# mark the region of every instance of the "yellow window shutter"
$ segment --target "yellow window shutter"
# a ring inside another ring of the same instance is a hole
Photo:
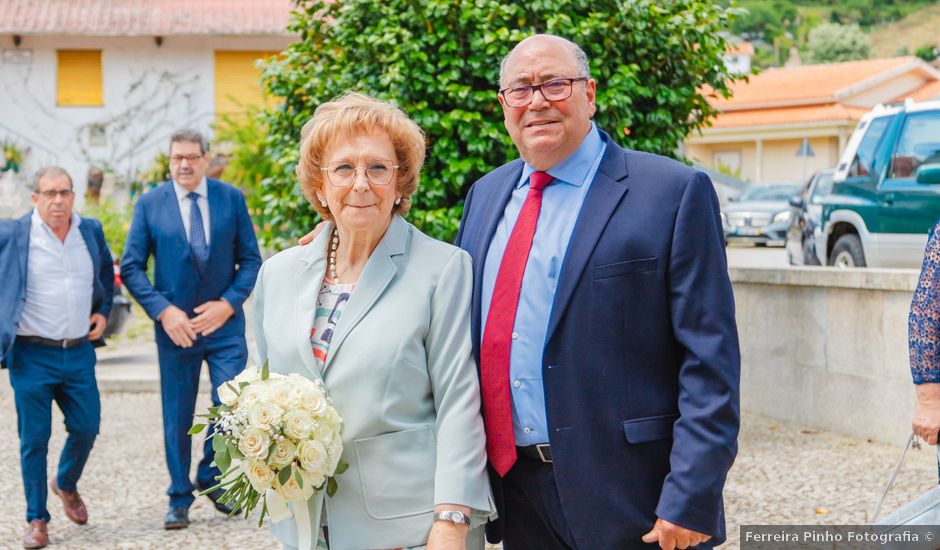
[[[217,115],[236,115],[244,113],[247,106],[265,106],[265,100],[260,81],[261,71],[256,65],[259,60],[275,56],[278,52],[244,51],[215,51],[215,109]]]
[[[57,106],[103,106],[103,88],[102,55],[101,50],[57,50]]]

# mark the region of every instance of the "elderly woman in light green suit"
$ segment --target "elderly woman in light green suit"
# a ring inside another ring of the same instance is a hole
[[[285,548],[296,548],[301,541],[297,529],[299,514],[309,514],[311,525],[324,527],[314,544],[334,550],[413,548],[458,550],[483,547],[482,522],[495,511],[486,473],[485,445],[476,368],[472,358],[469,323],[472,276],[469,256],[458,248],[427,237],[402,218],[416,189],[426,147],[421,130],[396,107],[352,92],[319,107],[303,130],[298,176],[305,195],[328,222],[312,244],[283,251],[263,264],[254,292],[254,322],[259,364],[268,359],[271,372],[296,373],[323,381],[343,421],[344,458],[351,467],[337,479],[340,487],[332,498],[317,492],[303,511],[292,505],[290,516],[272,524],[272,530]]]

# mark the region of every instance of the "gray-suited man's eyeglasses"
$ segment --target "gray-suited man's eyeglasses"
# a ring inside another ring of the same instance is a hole
[[[588,80],[588,77],[576,77],[572,78],[559,78],[546,81],[539,84],[514,86],[505,88],[499,91],[507,105],[515,108],[528,106],[532,101],[536,90],[540,91],[544,99],[548,101],[558,101],[566,99],[571,96],[573,83],[575,82]]]

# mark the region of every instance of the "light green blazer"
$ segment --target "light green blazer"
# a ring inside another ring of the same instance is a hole
[[[485,437],[480,411],[480,393],[470,338],[471,265],[469,255],[454,246],[429,238],[396,214],[387,231],[369,259],[344,310],[332,338],[322,377],[315,366],[309,335],[326,266],[326,248],[333,224],[328,224],[312,244],[283,251],[263,263],[255,288],[253,314],[259,366],[267,359],[271,372],[302,374],[312,379],[322,379],[343,421],[343,457],[351,467],[337,479],[340,488],[333,498],[319,493],[307,502],[315,540],[322,506],[326,506],[331,550],[390,548],[425,544],[433,521],[433,506],[442,503],[466,505],[474,510],[473,527],[477,527],[495,510],[486,472]],[[297,547],[297,534],[293,519],[272,524],[272,530],[285,547]],[[473,528],[471,546],[482,546],[482,528]]]

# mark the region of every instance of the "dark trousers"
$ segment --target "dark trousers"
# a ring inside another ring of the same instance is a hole
[[[521,456],[503,479],[504,506],[500,513],[503,520],[503,550],[566,550],[575,548],[575,542],[564,516],[554,477],[552,464]]]
[[[10,365],[10,382],[14,392],[20,448],[21,467],[27,506],[26,520],[51,520],[47,508],[47,465],[48,443],[51,433],[51,406],[54,399],[62,412],[68,435],[59,459],[56,482],[60,489],[74,492],[99,431],[100,421],[100,399],[95,377],[96,357],[92,343],[86,343],[66,349],[16,341],[14,345]]]
[[[171,481],[168,492],[171,507],[189,507],[195,499],[193,492],[195,488],[204,489],[217,484],[216,477],[220,475],[219,469],[211,465],[213,460],[210,433],[206,435],[204,442],[204,455],[197,467],[196,488],[190,479],[192,437],[187,433],[193,424],[200,372],[204,360],[208,365],[214,406],[220,406],[217,389],[221,384],[233,378],[244,369],[247,359],[247,346],[243,336],[217,339],[200,337],[191,348],[186,349],[173,345],[158,345],[161,386],[165,452]]]

